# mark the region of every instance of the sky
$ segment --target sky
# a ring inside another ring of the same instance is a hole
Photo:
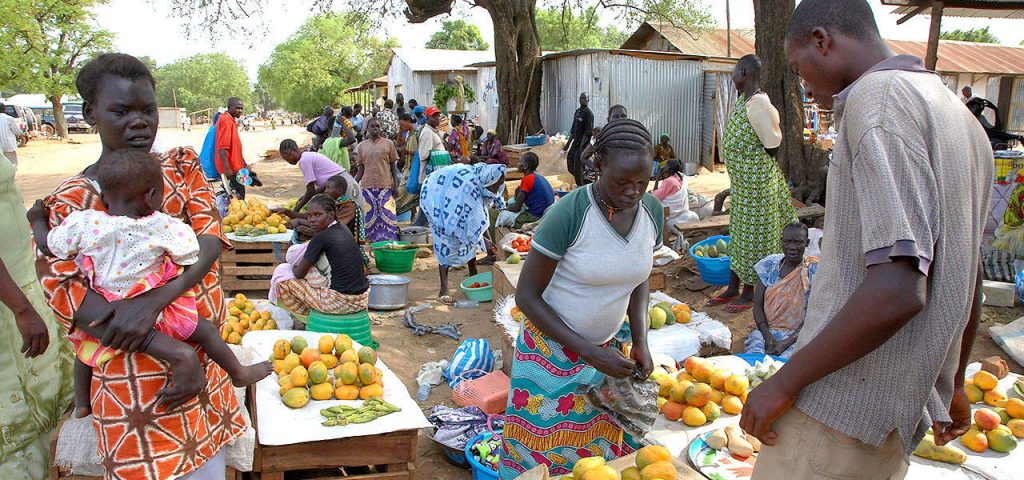
[[[303,24],[310,14],[308,3],[302,0],[265,0],[267,6],[260,19],[249,20],[255,26],[262,24],[258,36],[248,37],[222,38],[213,43],[205,34],[195,32],[186,40],[181,23],[172,17],[168,0],[113,0],[96,10],[99,26],[116,33],[115,49],[135,55],[152,57],[161,65],[198,53],[224,52],[243,62],[251,79],[255,82],[257,69],[269,56],[275,45],[285,40]],[[882,7],[880,0],[869,0],[883,37],[892,39],[913,40],[928,40],[929,16],[919,16],[902,25],[896,25],[899,16],[889,13],[893,7]],[[944,17],[943,30],[976,28],[987,25],[1003,44],[1018,45],[1024,38],[1024,20],[990,19],[972,19]],[[402,18],[385,21],[380,33],[398,38],[403,46],[410,47],[419,45],[434,32],[440,29],[441,23],[448,17],[441,17],[422,24],[409,24]],[[728,2],[733,28],[752,28],[754,24],[752,0],[694,0],[704,3],[720,27],[725,27],[726,7]],[[464,8],[455,14],[478,26],[484,39],[493,44],[493,27],[487,13],[481,8]]]

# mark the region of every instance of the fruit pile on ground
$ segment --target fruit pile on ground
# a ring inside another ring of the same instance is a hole
[[[257,236],[261,235],[283,233],[287,231],[286,223],[288,219],[276,214],[272,214],[265,204],[255,199],[246,200],[232,199],[228,207],[228,215],[223,218],[224,233],[234,233],[238,235]]]
[[[730,370],[716,367],[708,360],[700,357],[688,357],[684,363],[684,370],[677,373],[670,373],[658,367],[650,378],[659,384],[659,393],[658,406],[665,418],[671,421],[681,421],[688,426],[697,427],[716,420],[723,413],[737,415],[741,412],[749,390],[749,380],[745,374],[733,374]]]
[[[961,442],[970,450],[980,453],[989,449],[1001,453],[1008,453],[1017,447],[1017,438],[1024,437],[1024,422],[1021,418],[1024,414],[1024,401],[1015,398],[1005,403],[1009,408],[996,410],[984,408],[975,411],[973,417],[974,421],[968,431],[961,438]]]
[[[711,432],[706,439],[706,443],[712,448],[716,450],[728,449],[729,453],[738,458],[746,458],[760,451],[761,444],[759,440],[743,431],[738,424],[730,424],[732,425]]]
[[[983,370],[974,374],[972,378],[964,380],[964,389],[971,403],[979,403],[983,402],[988,405],[994,407],[1004,407],[1007,400],[1007,395],[998,389],[998,379],[995,375]]]
[[[729,258],[729,243],[722,239],[720,239],[712,245],[699,245],[694,248],[694,254],[699,257],[716,258]]]
[[[243,294],[239,293],[228,305],[228,316],[221,330],[221,338],[229,344],[240,345],[242,337],[251,330],[274,330],[278,328],[276,322],[271,316],[270,311],[260,311],[256,309],[252,301],[248,300]]]
[[[667,480],[676,480],[677,473],[675,465],[672,465],[672,454],[664,447],[656,445],[642,448],[636,452],[636,466],[630,467],[620,472],[616,472],[614,468],[606,464],[604,459],[600,457],[589,457],[577,462],[572,471],[572,476],[561,477],[565,479],[582,480],[652,480],[656,479]]]
[[[650,329],[659,329],[666,325],[672,325],[676,323],[684,324],[689,322],[691,318],[691,313],[690,309],[687,305],[683,304],[672,305],[668,302],[660,302],[648,310],[648,325]]]
[[[377,360],[376,353],[366,346],[354,351],[350,336],[344,334],[335,336],[327,334],[322,336],[315,347],[308,346],[304,337],[296,336],[292,340],[280,339],[274,344],[271,359],[281,388],[280,392],[284,404],[292,408],[301,408],[310,400],[368,400],[372,398],[383,399],[382,371],[375,366]]]
[[[400,408],[377,397],[373,397],[366,400],[360,408],[344,405],[339,405],[321,410],[320,413],[326,420],[321,424],[324,426],[345,426],[351,424],[367,423],[381,417],[397,412],[401,411]]]

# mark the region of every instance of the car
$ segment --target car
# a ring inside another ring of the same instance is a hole
[[[64,111],[64,115],[68,131],[79,131],[86,132],[90,131],[92,127],[85,121],[81,103],[67,103],[63,105]]]

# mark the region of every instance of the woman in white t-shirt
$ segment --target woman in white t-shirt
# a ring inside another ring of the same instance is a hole
[[[608,123],[595,143],[595,166],[600,172],[598,181],[575,190],[548,208],[532,241],[532,249],[521,275],[513,314],[522,324],[511,370],[511,387],[506,414],[500,478],[508,480],[544,462],[554,476],[568,475],[582,452],[611,459],[632,452],[639,444],[610,416],[593,407],[576,389],[601,383],[607,375],[618,378],[630,376],[647,379],[653,368],[647,342],[648,279],[653,265],[653,252],[662,245],[663,210],[659,201],[647,192],[653,148],[650,134],[641,123],[625,118]],[[623,355],[622,344],[631,339],[632,347],[629,356]]]

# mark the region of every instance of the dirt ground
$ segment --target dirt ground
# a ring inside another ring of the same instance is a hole
[[[100,147],[97,135],[73,135],[70,142],[35,140],[19,151],[20,163],[17,179],[27,205],[47,194],[63,179],[80,171],[98,158]],[[436,335],[416,337],[402,325],[402,311],[388,314],[375,314],[374,337],[381,345],[379,355],[399,377],[414,396],[417,388],[415,376],[422,363],[451,358],[459,342]],[[434,300],[438,286],[436,263],[432,258],[417,259],[416,268],[411,273],[410,306],[428,302],[432,308],[418,313],[415,319],[422,324],[435,325],[448,322],[460,324],[464,338],[488,338],[493,349],[500,349],[501,337],[493,322],[492,304],[485,304],[473,309],[458,309],[441,305]],[[292,137],[301,143],[308,140],[308,135],[300,126],[271,129],[259,126],[256,132],[241,132],[246,159],[251,162],[265,184],[262,188],[250,190],[251,195],[273,204],[299,196],[303,190],[301,172],[282,160],[257,162],[267,149],[276,149],[281,140]],[[667,293],[726,324],[733,333],[733,351],[742,351],[743,341],[753,326],[752,313],[729,314],[721,307],[707,308],[707,301],[717,293],[715,287],[696,292],[686,290],[683,282],[692,277],[685,259],[676,263],[669,275]],[[471,479],[471,473],[448,464],[441,449],[421,432],[416,465],[419,479]],[[973,360],[993,355],[1006,356],[988,335],[988,326],[1008,323],[1024,315],[1024,308],[986,308],[984,321],[972,354]],[[205,127],[196,127],[190,132],[162,128],[157,139],[164,146],[195,145],[198,151],[206,132]],[[692,188],[708,197],[728,187],[728,176],[721,172],[705,172],[691,181]],[[445,383],[433,389],[428,400],[420,404],[425,414],[436,404],[455,406],[451,399],[451,390]],[[456,270],[452,277],[454,289],[466,274],[466,270]],[[1022,367],[1008,359],[1013,371],[1024,374]],[[259,299],[266,291],[255,293]]]

